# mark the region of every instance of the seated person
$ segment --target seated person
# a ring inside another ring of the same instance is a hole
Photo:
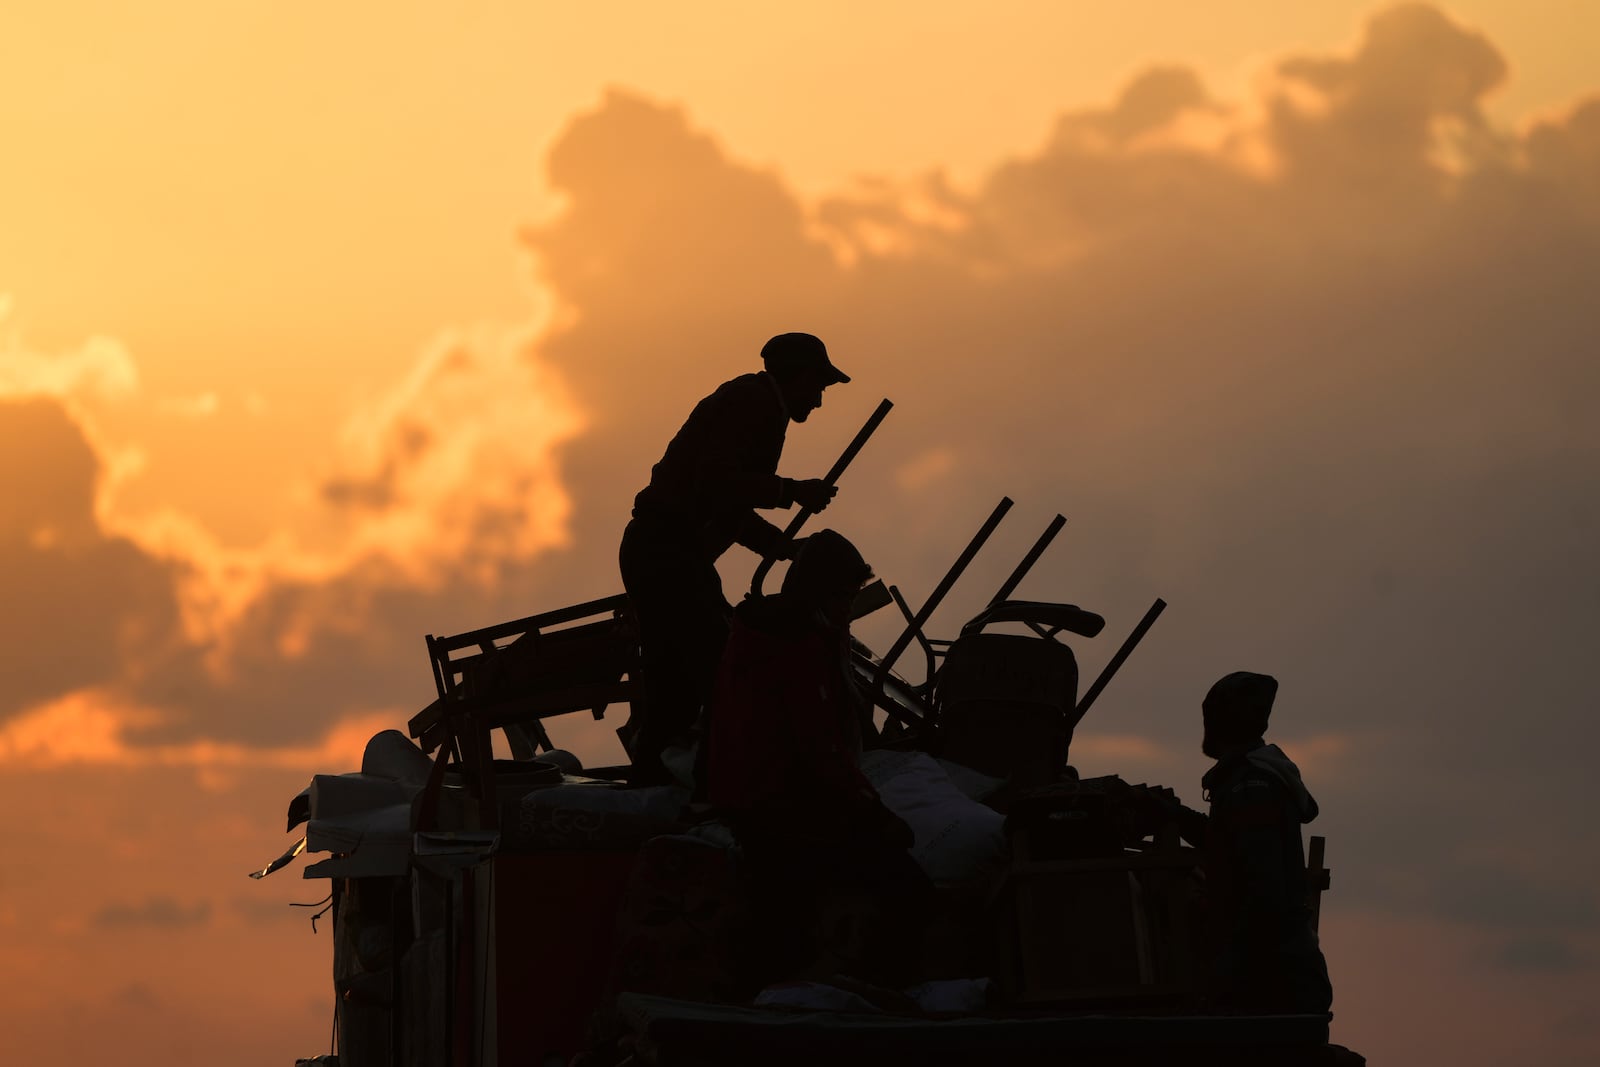
[[[708,799],[739,839],[768,933],[753,964],[771,980],[826,966],[811,935],[822,915],[844,898],[854,898],[875,918],[864,925],[872,944],[855,946],[863,957],[842,962],[869,980],[899,984],[918,957],[916,923],[931,897],[931,884],[906,851],[914,841],[910,827],[886,808],[859,768],[862,724],[867,709],[852,680],[848,662],[850,606],[872,572],[854,546],[836,532],[825,530],[805,539],[777,595],[750,598],[737,607],[710,706]]]
[[[1237,671],[1214,684],[1203,701],[1203,753],[1217,761],[1201,780],[1210,814],[1185,811],[1182,835],[1202,850],[1211,953],[1209,1000],[1219,1010],[1273,1013],[1319,1013],[1327,1011],[1333,997],[1327,969],[1311,919],[1308,879],[1300,827],[1317,817],[1318,806],[1303,783],[1297,766],[1276,746],[1263,739],[1277,687],[1275,678]]]

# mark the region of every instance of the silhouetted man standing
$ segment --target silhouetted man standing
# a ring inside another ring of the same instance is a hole
[[[1203,849],[1207,910],[1212,932],[1211,992],[1214,1005],[1222,1010],[1320,1013],[1329,1009],[1332,995],[1326,964],[1311,922],[1308,880],[1300,827],[1316,818],[1319,808],[1301,779],[1298,768],[1278,746],[1265,743],[1264,736],[1277,688],[1275,678],[1237,671],[1215,682],[1203,700],[1203,753],[1217,761],[1202,779],[1210,815],[1189,812],[1182,835]]]
[[[665,781],[668,775],[659,758],[666,747],[690,736],[701,707],[706,703],[728,630],[729,608],[715,563],[733,543],[785,560],[795,551],[778,528],[755,513],[756,508],[786,508],[798,504],[814,513],[824,509],[837,491],[822,479],[794,480],[776,474],[789,421],[804,422],[821,405],[824,388],[851,380],[831,363],[822,340],[803,332],[773,336],[760,351],[765,370],[729,380],[696,406],[653,469],[650,482],[638,495],[619,552],[621,574],[640,625],[644,701],[630,719],[634,781]]]

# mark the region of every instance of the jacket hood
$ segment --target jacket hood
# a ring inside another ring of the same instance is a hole
[[[1214,791],[1226,781],[1231,781],[1240,773],[1252,771],[1265,776],[1280,784],[1291,798],[1302,823],[1311,823],[1319,813],[1318,804],[1305,785],[1296,764],[1276,744],[1262,744],[1246,752],[1220,761],[1202,778],[1202,785],[1209,792]]]
[[[1295,801],[1302,823],[1309,823],[1317,817],[1319,810],[1317,803],[1304,784],[1297,766],[1276,744],[1265,744],[1246,754],[1246,759],[1251,766],[1270,775],[1283,784]]]
[[[810,631],[826,631],[826,625],[818,613],[782,593],[747,598],[736,606],[735,615],[743,625],[758,632],[779,636],[790,637]]]

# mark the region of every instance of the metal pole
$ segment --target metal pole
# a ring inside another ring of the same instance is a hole
[[[881,693],[893,664],[913,639],[922,633],[922,627],[1013,505],[1011,498],[1003,498],[940,582],[918,613],[882,660],[875,681],[875,689]]]
[[[879,405],[824,478],[827,484],[834,485],[894,405],[886,397]],[[769,553],[764,555],[753,575],[749,595],[760,596],[761,586],[777,558]],[[784,542],[791,541],[813,512],[803,507],[793,518],[784,532]]]
[[[1008,599],[1057,534],[1065,526],[1067,519],[1058,513],[1047,528],[989,602],[986,608],[992,608]]]
[[[1164,600],[1157,598],[1153,604],[1102,671],[1075,709],[1072,725],[1074,728],[1080,723],[1091,706],[1167,605]]]

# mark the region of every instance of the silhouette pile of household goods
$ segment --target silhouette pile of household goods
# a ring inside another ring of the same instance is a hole
[[[399,731],[373,737],[358,774],[318,776],[290,805],[290,829],[307,822],[306,837],[257,878],[305,851],[332,853],[304,874],[332,880],[337,1056],[348,1064],[744,1063],[1361,1063],[1327,1039],[1332,991],[1318,940],[1318,900],[1329,882],[1317,836],[1307,859],[1300,829],[1318,810],[1290,757],[1264,739],[1278,684],[1269,676],[1239,671],[1221,678],[1202,699],[1205,813],[1184,807],[1170,789],[1078,775],[1067,760],[1075,728],[1166,605],[1157,599],[1080,699],[1077,661],[1064,636],[1095,638],[1105,620],[1070,604],[1011,598],[1066,521],[1058,514],[978,615],[946,641],[927,636],[927,621],[1012,506],[1003,499],[916,612],[839,532],[799,533],[836,496],[838,479],[889,411],[885,400],[825,477],[795,480],[777,474],[788,422],[806,422],[829,386],[849,382],[815,335],[786,332],[762,347],[763,369],[727,381],[694,407],[638,494],[618,555],[625,593],[426,643],[439,697]],[[626,766],[587,769],[549,738],[547,719],[627,703]],[[761,556],[749,593],[735,608],[725,599],[715,562],[736,542]],[[893,603],[906,619],[901,635],[881,657],[851,635],[852,621]],[[895,666],[914,645],[923,661],[911,682]],[[791,561],[777,593],[762,590],[776,560]],[[757,511],[799,507],[785,530]],[[495,758],[495,730],[513,758]]]

